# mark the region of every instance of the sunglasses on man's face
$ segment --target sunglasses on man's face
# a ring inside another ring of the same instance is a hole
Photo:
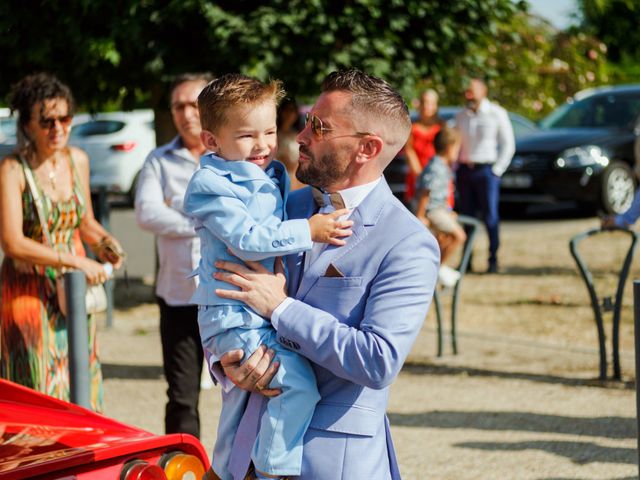
[[[322,139],[325,132],[330,132],[335,130],[331,128],[325,127],[322,121],[319,117],[314,114],[307,112],[305,116],[305,127],[310,126],[312,132],[317,138]],[[376,135],[370,132],[355,132],[352,134],[347,134],[347,136],[355,135],[356,136],[363,136]]]
[[[51,117],[41,117],[38,121],[41,128],[45,130],[52,130],[55,126],[56,122],[59,122],[63,128],[69,127],[72,121],[73,117],[72,115],[63,115],[65,116]]]

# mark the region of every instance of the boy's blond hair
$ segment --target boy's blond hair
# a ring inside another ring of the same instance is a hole
[[[198,107],[202,129],[214,132],[227,123],[227,112],[230,108],[242,105],[251,105],[265,101],[272,100],[276,106],[285,95],[281,80],[275,80],[265,83],[257,79],[240,74],[226,74],[210,82],[198,96]]]

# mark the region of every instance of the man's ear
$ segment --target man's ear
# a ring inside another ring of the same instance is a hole
[[[378,158],[384,146],[384,142],[379,136],[375,135],[369,135],[360,140],[360,149],[356,161],[360,163],[366,163],[370,161]]]
[[[206,149],[213,152],[217,152],[218,144],[216,136],[211,132],[207,130],[201,130],[200,135],[201,140]]]

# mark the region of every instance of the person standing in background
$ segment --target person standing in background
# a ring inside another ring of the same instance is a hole
[[[143,229],[152,232],[156,237],[159,265],[156,284],[156,294],[160,312],[160,328],[163,356],[164,373],[168,383],[168,400],[165,413],[165,433],[187,433],[200,437],[200,423],[198,407],[203,356],[197,320],[197,306],[190,304],[190,300],[197,286],[197,279],[187,277],[197,267],[200,256],[200,242],[194,230],[194,222],[183,212],[183,199],[189,180],[199,166],[199,158],[206,150],[200,138],[201,127],[197,103],[198,94],[214,78],[208,74],[185,74],[176,78],[171,89],[171,108],[172,118],[178,134],[172,141],[153,150],[148,156],[140,172],[135,203],[137,224]]]
[[[466,107],[456,115],[456,125],[462,136],[462,140],[457,173],[457,188],[459,196],[459,209],[462,214],[475,217],[478,211],[487,228],[489,239],[489,256],[487,273],[498,273],[499,223],[499,200],[500,178],[509,165],[515,151],[515,140],[512,126],[505,109],[487,99],[487,86],[481,78],[470,78],[465,91]]]
[[[412,124],[411,132],[409,137],[405,146],[405,156],[408,169],[405,179],[405,193],[404,200],[405,204],[410,205],[414,199],[416,188],[416,182],[422,171],[429,161],[435,154],[435,150],[433,142],[436,135],[440,130],[442,123],[441,119],[437,116],[439,96],[435,90],[429,89],[422,92],[420,96],[419,111],[419,119]]]
[[[109,262],[117,269],[122,265],[122,257],[114,258],[103,245],[121,251],[120,243],[94,218],[90,193],[89,159],[84,151],[68,145],[74,110],[74,100],[70,89],[52,74],[38,73],[23,78],[11,88],[10,109],[18,112],[17,124],[18,144],[15,151],[0,161],[0,247],[5,254],[0,270],[0,378],[9,380],[62,400],[70,401],[68,324],[58,299],[57,281],[65,268],[84,272],[88,284],[104,283],[109,275],[103,264]],[[87,321],[91,409],[100,412],[103,408],[103,390],[101,366],[99,361],[95,317],[89,314]],[[83,242],[89,246],[98,260],[88,259]]]

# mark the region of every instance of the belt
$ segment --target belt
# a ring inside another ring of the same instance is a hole
[[[465,161],[461,161],[459,166],[464,166],[470,169],[487,167],[491,167],[493,166],[495,162],[479,162]]]

